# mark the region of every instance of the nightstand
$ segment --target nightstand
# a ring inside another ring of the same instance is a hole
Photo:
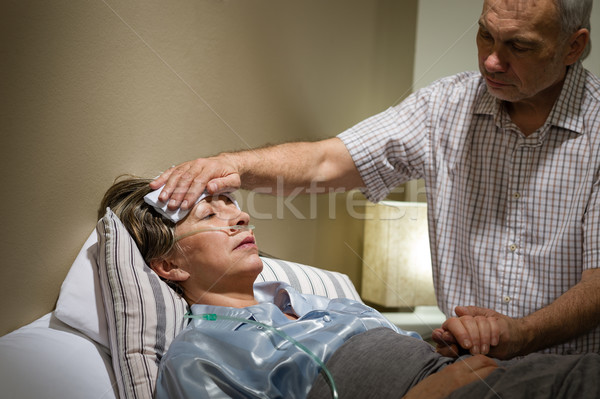
[[[381,312],[385,317],[398,327],[405,330],[418,332],[424,340],[430,341],[433,330],[440,327],[446,319],[446,316],[439,310],[437,306],[416,306],[413,312]]]

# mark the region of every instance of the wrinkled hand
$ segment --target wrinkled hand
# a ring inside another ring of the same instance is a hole
[[[431,375],[421,381],[411,389],[402,399],[417,399],[426,398],[431,399],[444,398],[457,389],[474,381],[485,379],[490,373],[497,369],[496,363],[490,358],[479,355],[457,361],[438,372]]]
[[[489,309],[471,306],[465,307],[458,306],[455,310],[457,317],[453,317],[446,320],[441,328],[434,330],[432,338],[437,344],[436,351],[445,356],[456,357],[465,353],[487,355],[501,359],[508,359],[522,353],[524,343],[524,333],[522,329],[522,324],[519,319],[514,319]]]
[[[212,194],[235,191],[241,184],[240,174],[235,165],[225,156],[217,156],[209,158],[202,158],[186,162],[170,168],[150,183],[150,188],[157,189],[165,185],[159,199],[164,202],[168,202],[168,208],[173,210],[180,207],[185,210],[192,206],[205,190]]]

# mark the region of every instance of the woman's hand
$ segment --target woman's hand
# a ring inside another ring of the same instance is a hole
[[[432,338],[437,344],[436,351],[444,356],[455,357],[465,353],[487,355],[501,359],[509,359],[521,353],[525,343],[525,337],[520,320],[511,318],[489,309],[470,306],[468,307],[457,307],[455,311],[458,317],[453,317],[446,320],[440,329],[433,330]]]
[[[205,190],[212,194],[235,191],[241,184],[240,174],[234,163],[224,154],[209,158],[201,158],[171,167],[150,183],[150,188],[157,189],[165,185],[159,199],[164,202],[168,202],[168,208],[173,210],[180,207],[185,210],[192,206]]]

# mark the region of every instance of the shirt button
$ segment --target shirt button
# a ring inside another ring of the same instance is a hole
[[[516,251],[517,249],[518,248],[516,244],[512,244],[509,246],[509,250],[512,252]]]
[[[513,198],[515,199],[519,199],[521,196],[522,195],[518,192],[514,192],[513,194]]]
[[[505,303],[509,303],[511,301],[511,297],[507,295],[503,297],[503,302]]]
[[[324,317],[323,315],[323,321],[328,322],[329,322],[331,321],[331,317],[329,315],[325,315]]]

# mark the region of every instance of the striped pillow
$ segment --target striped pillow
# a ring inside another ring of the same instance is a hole
[[[184,315],[187,310],[187,303],[163,282],[145,263],[134,241],[116,215],[108,208],[106,215],[97,223],[98,241],[98,271],[108,328],[109,345],[112,357],[113,368],[121,399],[132,398],[149,398],[153,397],[158,370],[158,364],[174,338],[184,327]]]
[[[352,282],[347,275],[341,273],[329,271],[293,262],[262,257],[263,265],[263,270],[258,277],[256,282],[270,281],[282,281],[287,283],[300,292],[307,294],[313,294],[323,296],[330,298],[347,298],[362,301]]]
[[[111,210],[107,208],[107,213],[98,223],[98,269],[101,291],[107,320],[109,341],[114,373],[121,398],[151,398],[154,392],[160,360],[175,337],[184,328],[183,315],[187,309],[187,303],[162,281],[144,262],[141,254],[124,226]],[[347,275],[292,262],[262,257],[264,268],[256,281],[285,281],[302,293],[321,295],[331,298],[344,297],[360,301],[360,297]]]

